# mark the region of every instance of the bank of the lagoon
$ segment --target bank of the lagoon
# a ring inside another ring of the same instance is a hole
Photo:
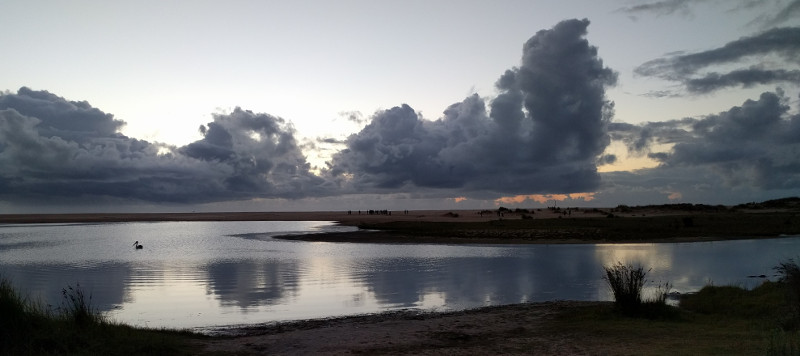
[[[237,329],[233,337],[205,337],[195,334],[163,330],[135,329],[109,321],[74,299],[66,314],[42,314],[40,308],[9,291],[7,283],[0,283],[0,305],[4,318],[0,320],[0,354],[102,354],[106,355],[201,354],[298,354],[447,354],[628,355],[720,354],[753,355],[793,355],[800,351],[800,336],[798,332],[797,295],[792,305],[786,292],[799,282],[796,275],[793,282],[767,282],[750,291],[735,287],[707,287],[683,300],[680,308],[664,306],[643,314],[620,314],[611,303],[567,301],[517,304],[443,313],[391,312],[369,315],[256,325]],[[77,295],[70,289],[69,297]]]
[[[147,222],[0,225],[0,272],[33,296],[40,296],[53,305],[60,299],[63,286],[80,284],[92,296],[94,305],[117,321],[138,326],[178,328],[220,326],[331,317],[407,309],[422,310],[459,310],[484,306],[560,300],[593,301],[612,300],[602,278],[601,266],[622,261],[652,266],[651,279],[672,282],[674,291],[684,293],[697,290],[708,283],[753,286],[771,277],[775,262],[793,257],[800,249],[800,238],[793,237],[686,243],[585,244],[373,244],[314,243],[276,239],[276,235],[336,232],[353,228],[327,222],[243,221]],[[135,249],[132,242],[139,241],[145,248]]]
[[[260,225],[264,216],[231,214],[194,216],[193,220],[211,220],[224,222],[189,223],[172,221],[187,217],[169,216],[158,223],[64,224],[79,219],[76,215],[44,217],[51,224],[31,225],[0,225],[0,272],[10,276],[27,296],[58,295],[64,287],[80,282],[98,308],[114,317],[138,310],[140,320],[151,320],[142,305],[154,306],[157,313],[184,307],[170,298],[189,300],[185,307],[203,310],[169,316],[171,320],[187,319],[206,325],[236,324],[269,325],[239,329],[249,336],[206,339],[179,336],[182,352],[302,353],[381,352],[414,354],[436,352],[536,352],[540,354],[593,353],[621,354],[646,351],[650,354],[685,353],[762,354],[774,344],[785,345],[786,333],[778,333],[761,317],[686,313],[678,320],[632,320],[608,314],[608,305],[590,300],[611,300],[604,285],[573,278],[588,270],[598,279],[602,265],[618,261],[637,262],[653,267],[650,279],[673,282],[673,291],[693,291],[710,284],[754,287],[774,277],[775,263],[797,255],[798,237],[771,238],[781,233],[797,233],[797,213],[758,209],[736,217],[729,214],[603,210],[585,212],[583,224],[559,211],[535,212],[537,224],[520,229],[525,212],[507,212],[500,218],[479,212],[412,212],[401,217],[340,212],[312,213],[343,225],[312,222],[309,230],[327,236],[342,236],[342,225],[369,227],[393,221],[402,228],[381,226],[403,244],[341,244],[275,240],[276,235],[303,235],[310,226],[276,229]],[[620,231],[647,243],[589,243],[566,235],[584,231],[597,223],[603,232]],[[308,293],[323,293],[312,310],[326,310],[326,314],[294,315],[287,303],[310,299]],[[473,244],[538,231],[549,235],[538,241],[524,235],[516,236],[535,245]],[[695,233],[657,238],[664,226],[649,227],[644,221],[663,218],[673,230]],[[90,221],[101,222],[146,219],[107,213]],[[584,302],[541,302],[547,300],[584,298],[569,296],[577,290],[590,291]],[[510,276],[514,286],[491,283],[497,276]],[[558,267],[538,264],[549,259],[574,262]],[[485,224],[456,230],[451,221]],[[308,214],[279,213],[284,219],[297,221]],[[696,243],[650,243],[662,239],[666,241],[713,241]],[[141,251],[133,249],[131,237],[146,245]],[[758,220],[755,234],[747,235],[754,228],[736,229]],[[414,292],[401,294],[387,287],[394,285]],[[349,296],[329,303],[328,296],[337,294]],[[312,320],[274,324],[276,320],[308,319]],[[482,241],[473,237],[488,234],[500,235]],[[332,318],[326,316],[363,314],[367,316]],[[476,289],[479,297],[458,295]],[[442,235],[460,235],[454,240],[441,240]],[[478,309],[469,308],[492,304],[508,304]],[[448,307],[441,303],[472,301]],[[584,242],[565,246],[551,242]],[[373,309],[356,310],[369,303]],[[443,313],[451,308],[468,310]]]

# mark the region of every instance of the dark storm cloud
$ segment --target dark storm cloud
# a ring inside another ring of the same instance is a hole
[[[116,131],[125,124],[85,102],[69,101],[50,93],[22,88],[16,94],[0,95],[0,197],[13,201],[92,199],[127,199],[158,202],[205,202],[263,197],[295,197],[314,193],[322,181],[308,172],[308,166],[293,137],[294,131],[282,119],[238,109],[228,115],[214,115],[214,121],[202,127],[203,139],[178,149],[129,138]]]
[[[579,192],[594,189],[599,183],[596,165],[609,141],[606,128],[612,116],[613,106],[605,99],[605,88],[616,84],[616,73],[604,66],[595,49],[585,38],[589,20],[568,20],[557,24],[553,29],[540,31],[525,43],[520,67],[508,70],[497,81],[498,95],[490,104],[492,113],[487,113],[486,105],[480,97],[473,95],[447,108],[443,117],[436,121],[424,121],[410,106],[404,105],[376,113],[365,129],[347,138],[347,147],[333,157],[328,174],[351,184],[358,191],[373,189],[395,189],[407,186],[435,188],[460,188],[466,191],[490,191],[499,194],[525,194],[541,192]]]
[[[767,23],[773,24],[779,24],[796,15],[798,0],[792,0],[788,5],[782,6],[785,1],[765,0],[662,0],[620,8],[616,12],[627,13],[631,18],[637,19],[639,15],[646,15],[667,16],[677,14],[684,16],[693,16],[693,7],[702,3],[712,3],[726,7],[726,12],[733,12],[744,9],[749,9],[758,8],[769,9],[771,4],[779,6],[779,10],[777,14],[763,15]]]
[[[619,10],[621,12],[627,13],[633,16],[643,13],[653,13],[657,15],[670,15],[677,12],[680,12],[684,14],[688,14],[692,3],[699,2],[702,0],[666,0],[662,1],[658,1],[626,7]]]
[[[114,119],[113,115],[107,114],[93,107],[86,102],[66,101],[46,91],[35,91],[25,87],[18,90],[18,95],[0,95],[0,109],[14,108],[20,115],[38,118],[41,122],[36,129],[44,137],[59,137],[63,139],[83,144],[83,139],[107,137],[106,138],[118,136],[117,131],[124,126],[124,122]]]
[[[662,170],[684,167],[704,168],[720,182],[729,187],[749,186],[767,190],[793,189],[800,188],[800,132],[800,116],[791,114],[787,98],[780,91],[763,93],[758,100],[748,100],[741,105],[724,112],[699,119],[692,118],[656,123],[650,123],[639,126],[629,125],[611,126],[612,136],[623,140],[632,151],[649,151],[654,143],[669,144],[673,145],[670,151],[650,153],[650,157],[660,162]]]
[[[339,145],[344,144],[347,142],[344,140],[335,138],[327,137],[319,137],[315,140],[319,143]]]
[[[780,25],[792,19],[800,17],[800,0],[794,0],[789,3],[783,8],[775,15],[767,18],[765,22],[767,26],[771,26]]]
[[[701,93],[708,93],[723,88],[736,86],[740,85],[745,88],[778,82],[787,82],[800,84],[800,70],[767,70],[756,68],[749,68],[751,69],[736,70],[725,74],[711,73],[701,78],[687,79],[685,82],[687,88],[690,92]]]
[[[683,83],[689,91],[706,93],[726,87],[741,85],[746,87],[755,85],[787,82],[797,84],[798,70],[782,68],[764,68],[752,66],[747,69],[739,69],[726,73],[701,73],[705,70],[723,65],[736,65],[751,60],[761,60],[769,56],[774,56],[781,66],[797,67],[800,63],[800,27],[784,27],[771,29],[759,34],[730,42],[719,48],[688,54],[677,54],[649,61],[636,68],[635,72],[640,75],[650,76]]]
[[[182,147],[178,151],[191,158],[215,165],[223,165],[231,171],[224,181],[226,192],[239,193],[246,198],[266,195],[271,196],[297,197],[314,191],[314,185],[321,184],[322,180],[310,173],[308,164],[294,137],[295,130],[281,118],[261,113],[254,113],[237,107],[231,114],[213,114],[214,121],[205,126],[203,139]]]

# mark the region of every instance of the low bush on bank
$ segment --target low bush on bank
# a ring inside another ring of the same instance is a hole
[[[604,266],[604,279],[613,293],[615,309],[622,314],[628,316],[634,316],[650,318],[658,318],[671,317],[677,315],[677,311],[673,307],[666,305],[666,297],[671,287],[669,283],[665,283],[657,286],[655,296],[647,299],[642,294],[645,286],[648,282],[646,277],[650,270],[645,271],[643,266],[627,265],[620,262],[610,266]]]
[[[0,354],[6,355],[27,354],[33,355],[64,354],[132,355],[141,354],[154,355],[163,354],[176,355],[192,353],[192,349],[186,345],[192,334],[173,331],[140,329],[111,322],[101,313],[92,307],[91,300],[79,286],[65,288],[62,292],[63,299],[60,307],[53,309],[40,302],[23,296],[15,290],[9,280],[0,276]]]
[[[800,267],[795,259],[789,259],[789,260],[781,263],[774,268],[780,277],[779,282],[783,284],[785,289],[785,294],[789,310],[788,309],[789,322],[792,324],[788,326],[795,330],[800,329]]]
[[[734,286],[706,286],[696,293],[683,297],[680,303],[681,308],[689,311],[727,317],[756,318],[761,319],[776,320],[785,314],[784,289],[781,283],[767,281],[757,287],[749,290]]]

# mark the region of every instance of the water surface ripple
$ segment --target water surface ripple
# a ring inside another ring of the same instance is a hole
[[[668,244],[489,245],[373,244],[330,243],[275,240],[275,235],[354,229],[325,222],[306,222],[184,222],[0,225],[0,273],[29,295],[58,307],[63,287],[80,285],[92,298],[92,304],[119,322],[152,327],[205,327],[337,316],[407,308],[450,310],[492,305],[565,299],[580,300],[609,300],[611,296],[602,280],[602,266],[619,261],[642,264],[653,269],[648,278],[656,283],[670,281],[678,292],[694,291],[706,284],[752,286],[762,280],[749,275],[773,275],[772,266],[789,258],[798,258],[800,237]],[[146,246],[141,251],[132,247],[134,240]]]

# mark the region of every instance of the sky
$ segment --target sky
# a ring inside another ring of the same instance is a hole
[[[392,209],[468,209],[508,207],[645,205],[675,203],[734,204],[800,195],[800,0],[400,1],[146,1],[128,2],[11,0],[0,3],[0,91],[0,213],[126,211],[252,211]]]

